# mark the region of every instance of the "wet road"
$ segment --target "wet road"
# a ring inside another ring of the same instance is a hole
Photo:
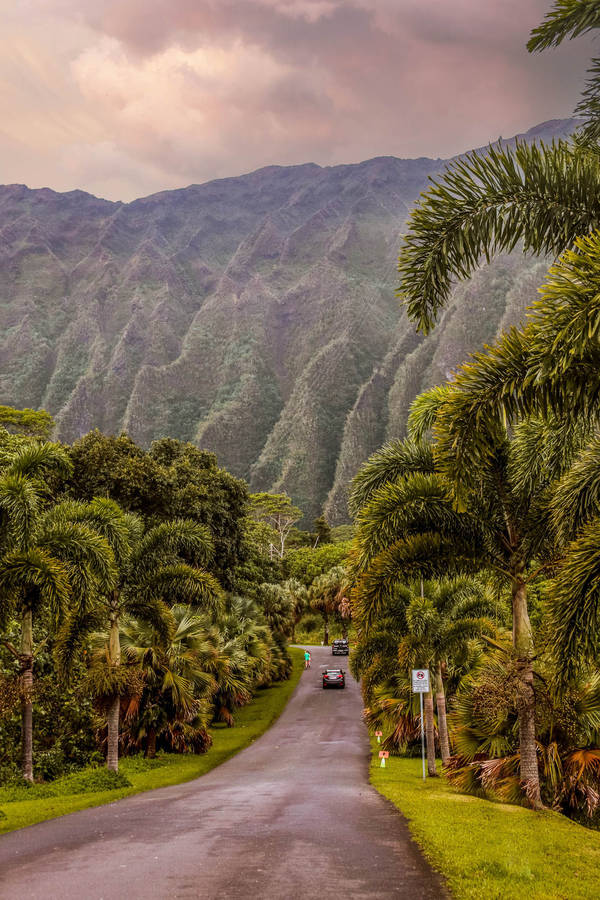
[[[35,825],[0,838],[0,897],[15,900],[124,900],[178,898],[280,900],[285,897],[312,900],[339,896],[355,898],[408,898],[422,900],[445,897],[443,888],[411,840],[399,814],[368,785],[369,744],[362,720],[359,686],[348,676],[346,690],[321,690],[320,667],[333,662],[327,648],[314,648],[311,670],[305,671],[291,700],[274,726],[250,747],[197,781],[158,790]],[[345,656],[333,663],[348,669]]]

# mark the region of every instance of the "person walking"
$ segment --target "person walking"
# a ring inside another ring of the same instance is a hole
[[[309,669],[310,668],[311,656],[308,650],[305,650],[304,654],[305,664],[305,669]]]

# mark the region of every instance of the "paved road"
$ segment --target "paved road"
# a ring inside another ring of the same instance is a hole
[[[406,826],[393,807],[367,784],[369,749],[366,732],[360,719],[361,701],[358,685],[350,677],[346,691],[321,690],[320,667],[332,661],[328,649],[315,647],[311,670],[305,672],[284,713],[270,730],[246,750],[198,780],[144,794],[35,825],[0,838],[0,897],[12,900],[164,900],[174,898],[281,900],[287,898],[310,900],[333,897],[427,900],[445,897],[444,890],[409,837]]]

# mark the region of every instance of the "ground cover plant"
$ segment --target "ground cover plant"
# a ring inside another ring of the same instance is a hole
[[[48,783],[28,785],[14,781],[0,788],[0,834],[77,810],[99,805],[141,792],[184,782],[202,776],[256,740],[280,715],[296,686],[303,670],[303,656],[299,649],[291,647],[292,669],[289,679],[258,690],[252,702],[237,713],[236,727],[231,729],[224,724],[213,726],[211,730],[213,741],[209,752],[204,755],[161,753],[154,759],[147,759],[140,755],[127,757],[122,760],[119,773],[114,773],[98,767],[91,767]]]

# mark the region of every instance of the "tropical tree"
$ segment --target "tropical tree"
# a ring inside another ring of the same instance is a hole
[[[218,615],[205,618],[206,637],[201,649],[201,661],[203,669],[213,677],[215,685],[211,698],[213,722],[225,722],[229,728],[235,725],[235,710],[250,702],[254,688],[268,685],[273,679],[286,677],[289,670],[284,650],[273,640],[259,605],[245,598],[229,597]]]
[[[292,578],[288,578],[281,586],[289,600],[291,608],[291,641],[295,643],[295,631],[301,620],[307,608],[308,602],[308,591],[298,579]]]
[[[471,578],[446,578],[426,581],[423,585],[422,593],[415,591],[413,586],[405,614],[406,631],[399,646],[399,660],[401,668],[416,668],[424,666],[431,670],[431,687],[425,698],[425,712],[428,741],[428,760],[429,774],[435,774],[435,759],[433,735],[433,694],[435,689],[435,695],[440,748],[443,766],[448,764],[451,754],[447,722],[446,699],[444,684],[444,675],[453,659],[465,654],[468,643],[485,632],[492,633],[494,629],[490,618],[494,613],[494,608],[482,585]]]
[[[348,625],[351,612],[349,600],[346,595],[350,592],[350,581],[347,570],[342,566],[337,565],[314,579],[309,589],[309,602],[311,607],[321,613],[323,618],[324,632],[323,642],[326,647],[329,643],[329,622],[331,616],[336,616],[342,623],[345,637],[347,637]]]
[[[290,497],[286,493],[275,494],[263,492],[250,495],[250,514],[255,520],[268,526],[272,531],[273,539],[270,545],[271,555],[275,554],[282,559],[285,554],[286,541],[295,523],[302,518],[302,511],[293,504]]]
[[[90,689],[105,702],[107,725],[107,765],[109,770],[118,771],[120,701],[122,692],[128,681],[129,672],[122,666],[120,637],[124,619],[128,616],[150,625],[165,642],[171,639],[174,625],[168,603],[195,603],[206,609],[217,609],[222,592],[214,577],[204,570],[183,561],[182,554],[209,561],[213,549],[209,531],[204,527],[184,519],[164,522],[149,529],[138,516],[123,512],[115,502],[107,499],[94,499],[89,506],[74,502],[69,504],[71,517],[90,525],[105,535],[113,550],[117,571],[115,586],[111,591],[99,593],[92,598],[92,602],[80,603],[68,618],[62,630],[57,650],[64,670],[68,672],[78,650],[86,636],[94,631],[106,630],[107,638],[103,654],[96,657],[90,672]]]
[[[365,465],[356,479],[351,499],[358,511],[354,569],[359,576],[357,603],[360,616],[367,622],[376,612],[389,585],[397,579],[471,573],[477,571],[495,572],[510,589],[512,601],[512,632],[514,652],[520,675],[520,685],[518,713],[521,781],[534,808],[541,805],[536,745],[533,670],[534,645],[527,601],[528,587],[542,569],[554,563],[555,544],[550,511],[551,484],[568,465],[568,456],[550,424],[532,421],[518,426],[510,433],[498,426],[492,433],[483,431],[485,451],[472,459],[468,476],[458,477],[453,462],[451,442],[432,448],[416,441],[390,444]],[[454,388],[451,384],[419,399],[413,411],[412,426],[417,438],[433,423],[434,433],[444,440],[444,423],[450,414]],[[387,459],[391,476],[389,483],[382,480]],[[416,471],[419,455],[423,461],[422,472]]]
[[[286,638],[291,635],[293,624],[293,601],[290,595],[282,585],[271,583],[263,583],[258,590],[258,601],[266,621],[273,633],[278,633]]]
[[[401,291],[410,315],[426,333],[447,303],[453,281],[468,278],[483,258],[514,249],[521,241],[525,251],[563,256],[551,269],[539,301],[533,305],[523,329],[512,329],[458,372],[461,393],[459,435],[452,435],[460,444],[475,441],[481,420],[513,420],[532,413],[555,414],[571,419],[577,414],[596,416],[600,387],[597,361],[598,293],[600,247],[600,64],[595,59],[588,73],[588,82],[577,111],[585,123],[572,141],[559,141],[551,146],[518,144],[513,148],[490,148],[486,154],[474,153],[450,166],[438,182],[434,182],[413,213],[400,256]],[[542,50],[600,27],[599,0],[556,0],[543,23],[532,32],[529,51]]]
[[[126,664],[134,665],[142,674],[142,691],[129,699],[124,715],[133,743],[138,746],[143,745],[148,759],[156,756],[157,742],[169,750],[203,752],[210,746],[211,740],[207,730],[211,698],[215,685],[214,678],[201,667],[206,631],[204,620],[188,606],[176,605],[171,610],[175,629],[170,633],[157,630],[151,625],[133,620],[124,622],[121,632],[122,653]]]
[[[91,527],[72,518],[70,504],[52,504],[44,482],[52,476],[65,477],[70,471],[69,459],[57,444],[23,444],[7,461],[0,476],[0,617],[5,621],[15,612],[20,620],[20,645],[17,649],[10,641],[2,641],[19,663],[22,716],[22,765],[24,779],[33,781],[32,734],[34,667],[34,619],[44,607],[48,610],[51,622],[57,627],[71,602],[82,602],[98,589],[109,589],[114,582],[115,572],[113,554],[106,540]]]
[[[466,792],[509,801],[518,800],[520,795],[518,739],[518,722],[515,713],[519,688],[519,677],[509,646],[500,641],[493,653],[486,655],[464,676],[456,694],[450,719],[456,752],[447,771],[449,779]],[[589,670],[573,680],[567,691],[558,694],[550,688],[554,678],[546,659],[536,660],[537,731],[542,797],[547,805],[568,815],[585,820],[597,815],[600,805],[600,675]]]

